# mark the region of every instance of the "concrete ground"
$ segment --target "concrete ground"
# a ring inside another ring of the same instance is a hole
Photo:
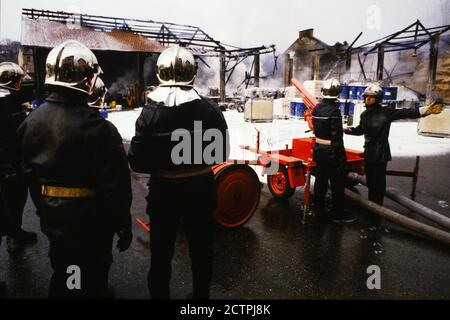
[[[285,202],[275,201],[264,184],[259,206],[253,217],[245,226],[233,229],[218,228],[215,240],[215,258],[214,273],[211,295],[213,299],[424,299],[450,299],[450,248],[387,222],[383,222],[382,230],[373,230],[367,212],[349,203],[349,209],[359,218],[354,224],[344,225],[311,220],[304,226],[301,221],[302,190],[298,190],[292,198]],[[46,298],[51,269],[47,255],[48,241],[39,230],[39,221],[34,212],[34,206],[29,198],[24,215],[24,227],[28,230],[38,231],[39,242],[17,255],[9,256],[4,241],[0,249],[0,279],[7,281],[7,296],[14,299],[33,298]],[[114,261],[110,274],[110,284],[115,287],[117,298],[130,299],[149,299],[146,280],[150,260],[149,237],[138,226],[134,225],[134,242],[128,251],[121,253],[114,249]],[[448,172],[450,172],[450,155],[421,158],[420,175],[417,187],[417,201],[450,217],[450,201]],[[174,299],[184,299],[191,291],[190,265],[185,235],[180,232],[173,264],[172,295]],[[133,217],[145,217],[145,176],[133,175]],[[379,265],[381,272],[381,290],[369,290],[365,284],[369,276],[366,272],[369,265]],[[409,194],[411,183],[410,178],[388,177],[388,185]],[[415,158],[395,158],[388,168],[395,170],[412,170]],[[385,206],[404,213],[411,214],[388,199]],[[364,187],[357,187],[364,196]]]

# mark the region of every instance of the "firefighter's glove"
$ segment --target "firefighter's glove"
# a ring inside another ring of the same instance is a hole
[[[119,238],[117,242],[117,246],[116,246],[119,250],[121,252],[125,251],[130,247],[133,237],[132,232],[130,231],[120,231],[117,233]]]
[[[426,106],[422,107],[419,109],[422,116],[427,116],[433,114],[438,114],[442,112],[444,108],[444,105],[439,103],[433,103],[433,104]]]
[[[350,127],[346,127],[348,128],[344,128],[343,131],[345,134],[351,134],[352,130],[352,128]]]

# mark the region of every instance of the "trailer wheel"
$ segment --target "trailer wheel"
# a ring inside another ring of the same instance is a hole
[[[244,107],[242,106],[238,106],[237,109],[238,112],[240,113],[244,112]]]
[[[253,215],[256,210],[259,203],[261,188],[259,178],[252,168],[246,165],[240,164],[223,163],[214,167],[213,170],[216,182],[218,199],[218,207],[214,213],[215,220],[222,226],[231,228],[241,226],[247,222]]]
[[[289,199],[295,192],[295,188],[290,187],[289,182],[288,172],[285,166],[280,165],[278,170],[275,174],[267,176],[267,182],[269,190],[274,198],[278,199],[283,200]]]

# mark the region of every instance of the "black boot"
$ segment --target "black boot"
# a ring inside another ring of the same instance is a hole
[[[343,212],[338,214],[334,214],[332,221],[336,223],[350,223],[355,221],[357,219],[353,215],[346,211]]]
[[[7,251],[11,254],[19,252],[24,249],[25,246],[33,244],[37,242],[37,237],[36,233],[26,231],[22,229],[21,230],[13,235],[8,235],[7,238]]]

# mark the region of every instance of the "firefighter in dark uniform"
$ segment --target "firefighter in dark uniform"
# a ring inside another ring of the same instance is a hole
[[[50,243],[49,255],[53,272],[49,289],[49,298],[111,298],[111,292],[108,288],[108,275],[112,259],[112,243],[115,232],[119,237],[117,246],[121,252],[129,248],[132,238],[130,208],[132,196],[130,174],[122,140],[116,128],[99,116],[98,110],[90,108],[87,103],[98,75],[101,71],[94,54],[81,43],[69,40],[52,49],[47,57],[45,83],[50,93],[44,104],[30,114],[17,131],[22,150],[24,173],[30,186],[30,193],[40,219],[41,228],[48,238]]]
[[[88,104],[91,108],[95,108],[99,109],[103,108],[106,94],[108,90],[106,86],[101,78],[97,78],[97,79],[94,86],[92,94],[90,95],[88,100]]]
[[[137,172],[150,173],[147,212],[150,216],[151,238],[151,266],[148,279],[149,288],[152,299],[170,299],[171,262],[174,252],[174,245],[179,224],[183,224],[189,244],[189,250],[193,279],[193,299],[208,299],[213,267],[213,213],[217,205],[216,187],[211,165],[224,162],[228,155],[227,124],[218,106],[200,97],[192,86],[196,72],[196,65],[193,55],[186,49],[176,45],[165,50],[160,56],[157,63],[157,75],[161,85],[149,95],[151,102],[145,106],[136,123],[136,133],[132,140],[128,156],[132,169]],[[205,142],[198,141],[205,131],[211,129],[219,131],[222,138],[217,141],[219,148],[213,161],[207,161],[202,156],[205,149]],[[173,138],[178,132],[186,133],[191,143],[188,150],[183,151],[183,162],[174,158],[180,154],[175,151],[178,143]]]
[[[342,117],[336,101],[339,96],[341,89],[340,83],[335,78],[325,81],[322,91],[323,100],[315,107],[312,113],[312,118],[315,136],[316,136],[313,154],[313,159],[316,164],[315,173],[314,196],[314,202],[316,214],[320,220],[326,218],[325,200],[329,181],[331,185],[332,201],[332,220],[336,222],[351,222],[355,220],[349,213],[345,211],[344,205],[346,170],[346,155],[343,140],[343,136]]]
[[[360,124],[356,127],[344,129],[344,133],[351,135],[364,135],[365,139],[364,150],[366,180],[369,192],[368,196],[370,200],[382,206],[386,187],[386,175],[387,163],[392,159],[388,140],[391,123],[396,120],[409,118],[413,119],[435,113],[441,112],[443,108],[427,107],[423,107],[419,109],[394,109],[380,106],[383,99],[383,88],[378,84],[373,84],[367,87],[363,95],[366,109],[361,115],[360,120]]]
[[[28,195],[28,188],[21,173],[20,166],[20,150],[16,135],[16,130],[26,117],[26,113],[21,104],[32,99],[22,87],[22,82],[27,75],[17,64],[10,62],[4,62],[0,64],[0,172],[0,215],[4,215],[3,230],[7,235],[7,248],[9,253],[14,253],[20,251],[25,245],[37,242],[37,235],[33,232],[27,232],[22,229],[22,221],[23,211]]]

